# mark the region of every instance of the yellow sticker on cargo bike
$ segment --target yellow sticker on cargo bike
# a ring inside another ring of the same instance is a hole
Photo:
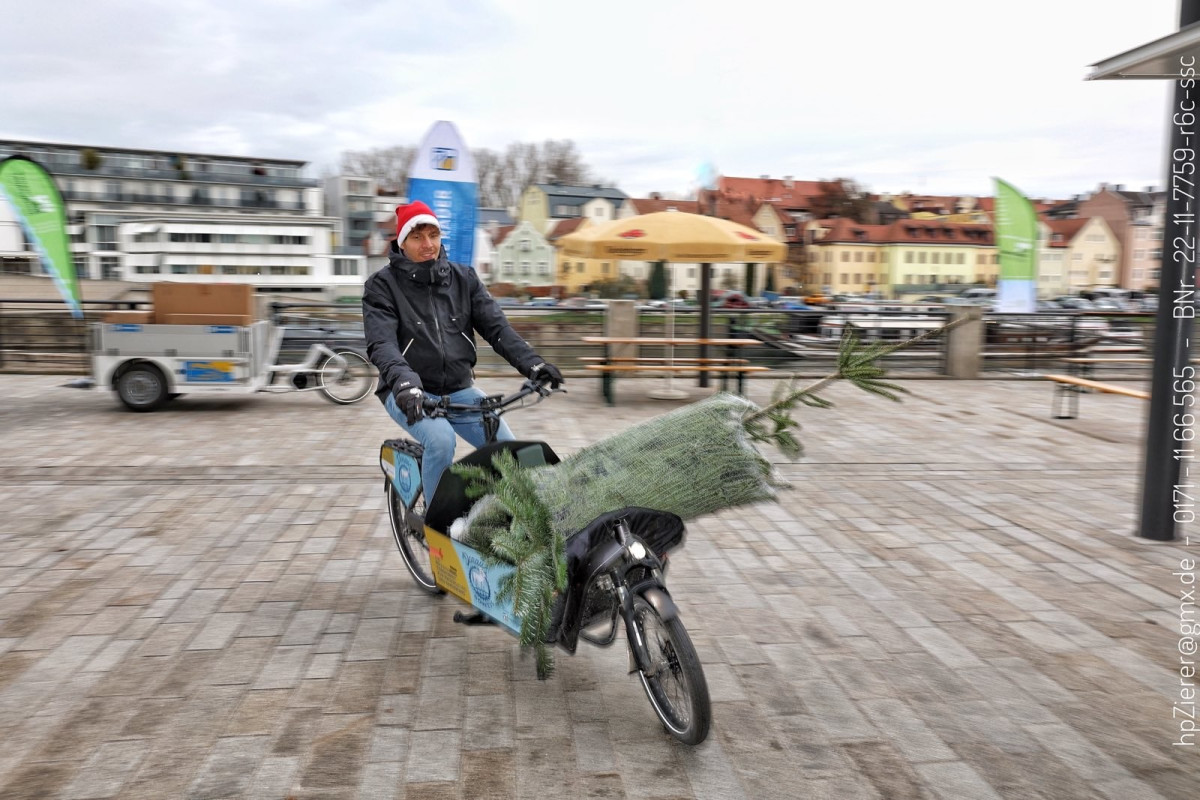
[[[515,614],[512,599],[501,601],[497,597],[501,581],[513,573],[514,568],[507,565],[488,565],[480,552],[426,526],[425,531],[434,578],[439,587],[481,611],[514,634],[519,634],[520,622]]]

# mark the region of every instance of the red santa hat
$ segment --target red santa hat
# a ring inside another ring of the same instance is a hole
[[[410,232],[417,226],[425,224],[433,225],[441,230],[439,221],[429,207],[421,201],[415,201],[407,205],[403,205],[396,208],[397,222],[397,240],[402,243]]]

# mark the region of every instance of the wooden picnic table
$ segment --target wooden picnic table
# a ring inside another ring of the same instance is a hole
[[[616,373],[649,372],[698,372],[702,382],[709,371],[721,374],[723,390],[730,375],[736,376],[738,394],[744,393],[744,378],[747,373],[767,371],[766,367],[749,365],[745,359],[734,358],[735,348],[763,344],[758,339],[741,338],[642,337],[584,336],[580,342],[604,345],[604,355],[599,364],[588,364],[583,368],[600,372],[602,377],[602,391],[609,404],[615,404],[614,385]],[[667,347],[667,358],[643,358],[635,355],[617,354],[614,350],[642,346]],[[701,358],[681,358],[677,364],[671,354],[678,347],[697,346],[701,348]],[[706,358],[705,354],[709,346],[725,348],[726,357]]]

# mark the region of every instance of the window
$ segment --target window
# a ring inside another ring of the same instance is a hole
[[[158,265],[140,265],[140,264],[135,267],[135,272],[138,274],[159,274],[160,270]]]
[[[867,254],[867,261],[870,263],[874,263],[876,259],[876,255],[873,251]]]
[[[539,261],[537,265],[537,271],[539,275],[549,275],[550,273],[549,263],[545,261]]]
[[[909,264],[913,263],[913,253],[910,251],[905,251],[905,263]]]
[[[101,274],[101,278],[109,280],[114,279],[120,279],[120,274],[119,259],[115,256],[100,256],[99,263]]]
[[[918,254],[918,263],[923,264],[927,263],[927,253],[924,251],[920,251]]]
[[[95,237],[96,249],[101,250],[117,250],[116,235],[117,237],[117,227],[114,225],[98,225],[94,227]]]
[[[860,251],[856,251],[854,255],[854,261],[857,263],[861,263],[863,259],[863,253]]]
[[[335,257],[333,274],[339,276],[358,275],[358,262],[352,259],[336,259]]]
[[[936,251],[932,253],[931,263],[935,264],[939,264],[940,260],[941,254]]]
[[[840,261],[844,263],[849,262],[849,252],[843,250],[840,255],[841,255]]]

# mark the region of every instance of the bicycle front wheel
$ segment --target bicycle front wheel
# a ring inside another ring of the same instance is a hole
[[[332,402],[339,404],[351,404],[361,401],[375,390],[377,376],[375,368],[362,354],[352,350],[342,349],[334,351],[334,355],[326,357],[321,363],[316,374],[321,394]]]
[[[699,744],[708,736],[711,720],[711,706],[706,682],[700,662],[684,626],[678,617],[665,621],[653,606],[639,595],[634,600],[633,623],[648,652],[650,663],[646,669],[639,670],[639,678],[655,712],[668,732],[682,743],[690,745]]]
[[[434,580],[428,545],[424,535],[423,526],[418,531],[417,526],[409,524],[410,515],[399,495],[390,481],[385,479],[385,489],[393,538],[406,566],[419,587],[428,593],[436,595],[443,593]]]

